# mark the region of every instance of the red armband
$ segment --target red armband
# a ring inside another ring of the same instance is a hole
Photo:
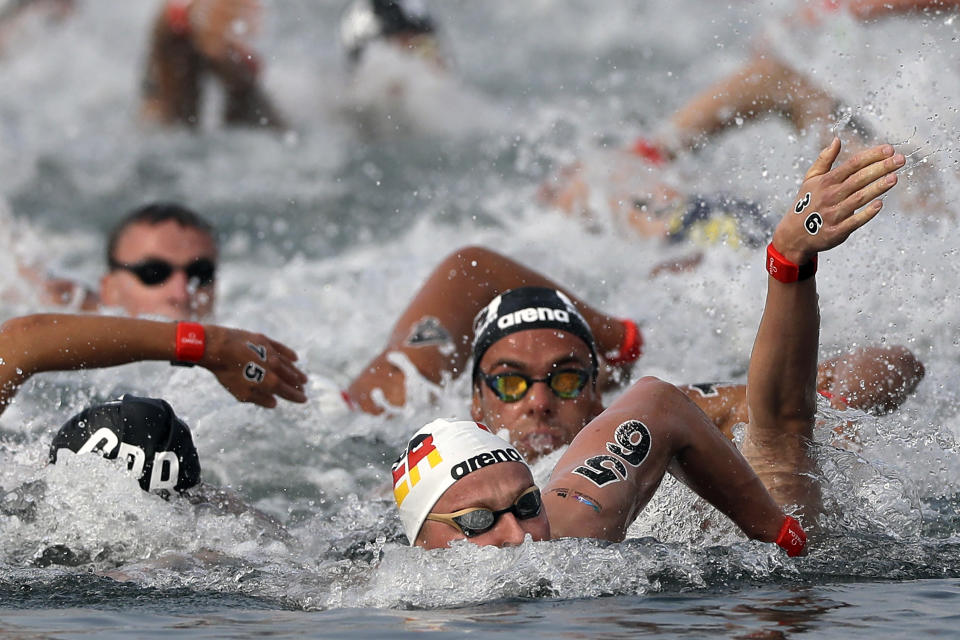
[[[775,543],[786,551],[789,557],[794,557],[800,555],[803,551],[806,545],[807,537],[798,521],[790,516],[786,516]]]
[[[195,363],[203,358],[205,351],[205,331],[203,325],[198,323],[186,322],[178,322],[176,330],[175,362],[182,363]]]
[[[797,265],[790,261],[785,257],[775,248],[772,242],[767,247],[767,251],[766,268],[769,274],[780,282],[789,283],[805,280],[813,276],[817,270],[817,257],[815,256],[808,262],[803,265]]]
[[[191,0],[170,0],[165,4],[164,14],[167,25],[172,32],[178,35],[187,35],[190,31],[189,11]]]
[[[625,319],[621,321],[624,328],[624,334],[622,343],[617,351],[608,352],[605,356],[606,361],[612,365],[620,365],[632,363],[638,359],[642,353],[643,339],[642,335],[636,324],[631,320]]]

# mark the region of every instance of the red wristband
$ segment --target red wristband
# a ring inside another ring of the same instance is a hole
[[[797,265],[786,258],[775,248],[772,242],[767,246],[767,251],[766,268],[769,274],[780,282],[789,283],[805,280],[813,276],[817,270],[817,256],[815,256],[808,262],[803,265]]]
[[[164,11],[167,24],[170,30],[177,35],[185,35],[189,33],[190,29],[189,14],[190,0],[169,0],[166,5]]]
[[[798,521],[790,516],[786,516],[775,543],[786,551],[789,557],[794,557],[800,555],[803,551],[806,545],[807,537]]]
[[[666,164],[666,158],[660,147],[653,143],[643,138],[637,138],[630,148],[630,152],[642,158],[651,164],[656,166],[660,166]]]
[[[198,323],[184,322],[178,322],[176,332],[175,360],[181,362],[197,362],[202,359],[205,351],[205,331],[203,325]]]
[[[622,342],[618,350],[605,354],[605,358],[609,365],[620,365],[632,363],[638,359],[642,353],[643,339],[640,331],[636,324],[632,320],[624,319],[621,322],[624,328],[624,334]]]

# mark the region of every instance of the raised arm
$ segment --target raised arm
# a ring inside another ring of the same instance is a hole
[[[841,143],[836,138],[820,155],[808,172],[799,192],[797,203],[786,213],[776,228],[767,259],[768,287],[766,303],[750,361],[747,393],[749,421],[743,452],[779,504],[799,504],[804,513],[813,516],[819,508],[819,489],[812,474],[813,466],[807,452],[815,418],[819,317],[815,277],[817,253],[841,244],[854,231],[876,216],[883,204],[877,198],[897,183],[895,172],[906,160],[889,145],[881,145],[862,152],[833,169]]]
[[[398,406],[404,404],[406,398],[405,377],[401,369],[390,362],[388,357],[391,352],[403,353],[429,381],[439,384],[444,374],[461,375],[470,356],[474,316],[497,295],[511,289],[523,286],[540,286],[562,290],[575,304],[590,326],[597,344],[598,354],[621,353],[625,340],[625,322],[596,310],[545,276],[493,251],[479,247],[464,247],[451,254],[436,267],[396,322],[385,349],[366,366],[350,385],[348,394],[361,410],[377,414],[383,410],[370,395],[379,388],[389,403]],[[638,336],[635,342],[638,351],[641,340]],[[631,358],[624,358],[624,364],[631,364]]]
[[[5,408],[22,384],[33,375],[47,371],[108,367],[144,360],[174,361],[178,355],[178,323],[164,322],[118,317],[54,314],[40,314],[11,319],[0,327],[0,413]],[[212,325],[203,325],[204,347],[192,353],[191,360],[212,372],[226,389],[238,399],[268,407],[275,407],[278,397],[295,402],[306,402],[303,387],[307,377],[293,365],[297,354],[284,345],[259,334]]]

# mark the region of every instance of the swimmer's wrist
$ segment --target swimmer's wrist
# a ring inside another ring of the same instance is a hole
[[[773,241],[767,246],[765,268],[769,274],[780,282],[789,283],[801,281],[811,278],[817,272],[817,255],[808,258],[804,257],[798,258],[799,263],[792,260],[778,250]],[[801,256],[804,254],[792,254]]]
[[[795,557],[803,553],[807,542],[807,537],[799,522],[790,516],[786,516],[777,537],[774,542],[783,549],[784,549],[789,557]]]
[[[607,352],[604,357],[608,364],[615,366],[620,366],[633,363],[642,355],[643,337],[635,322],[629,319],[621,319],[620,321],[623,327],[623,337],[620,345],[617,350]]]
[[[180,36],[185,36],[189,35],[191,30],[190,19],[190,8],[193,0],[168,0],[164,8],[164,19],[169,30],[173,33]]]
[[[176,327],[174,357],[170,364],[181,366],[193,366],[202,360],[206,351],[206,333],[203,325],[191,322],[177,322]]]

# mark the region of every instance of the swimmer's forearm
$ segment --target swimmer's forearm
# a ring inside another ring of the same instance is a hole
[[[143,360],[172,360],[175,352],[175,323],[128,318],[87,315],[38,314],[11,319],[0,328],[0,352],[6,365],[20,370],[25,378],[45,371],[108,367]]]
[[[957,0],[850,0],[847,9],[855,18],[866,20],[891,14],[907,13],[912,11],[947,10],[956,9],[960,4]]]

